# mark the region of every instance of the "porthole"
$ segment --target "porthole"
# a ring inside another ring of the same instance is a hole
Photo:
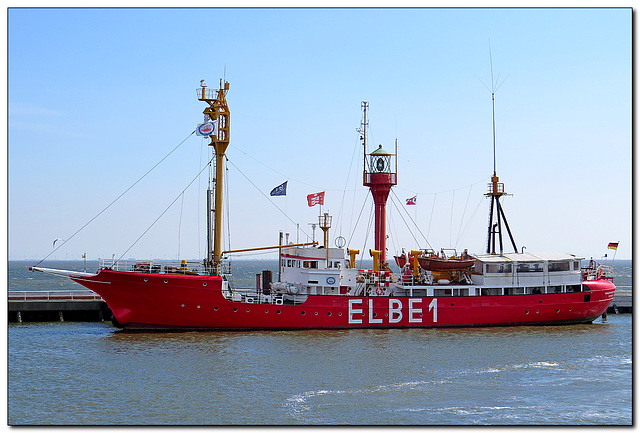
[[[165,285],[167,282],[168,284],[168,280],[164,280]]]
[[[205,282],[203,282],[203,286],[207,286],[207,283]]]
[[[330,312],[328,312],[327,315],[330,316],[333,314]]]
[[[185,304],[181,304],[181,307],[185,307]]]
[[[542,300],[539,300],[539,303],[542,303]]]
[[[307,313],[304,311],[302,311],[301,314],[304,315]]]
[[[218,311],[218,307],[214,307],[214,311]]]
[[[539,310],[536,310],[536,314],[539,314]]]
[[[318,314],[318,312],[315,312],[316,317]]]
[[[340,312],[337,314],[340,316],[342,316],[342,313]]]
[[[236,312],[238,311],[237,308],[233,308],[233,311]]]
[[[559,313],[560,311],[560,309],[557,309],[556,312]]]
[[[281,314],[281,311],[279,310],[277,310],[277,314]]]
[[[527,316],[529,313],[528,309],[525,313]]]
[[[144,278],[144,282],[148,282],[148,279],[146,278]]]
[[[250,313],[250,309],[246,309],[247,314],[249,311]]]
[[[268,314],[269,312],[269,310],[265,310],[265,314]]]
[[[199,304],[197,307],[199,310],[201,308]]]
[[[373,317],[377,317],[377,313],[375,313],[374,312]]]

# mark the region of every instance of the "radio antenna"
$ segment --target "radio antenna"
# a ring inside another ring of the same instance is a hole
[[[492,118],[493,140],[493,164],[494,172],[488,187],[488,193],[484,194],[491,199],[487,241],[487,253],[496,254],[496,234],[499,241],[499,250],[501,255],[503,252],[503,245],[502,224],[504,224],[512,244],[515,253],[518,251],[499,199],[506,194],[504,191],[504,184],[500,182],[497,175],[496,158],[496,133],[495,110],[495,94],[498,89],[506,80],[508,76],[499,83],[499,76],[494,80],[491,46],[489,46],[491,82],[491,89],[480,80],[485,87],[491,92],[492,98]],[[497,223],[493,224],[494,211],[494,207]]]

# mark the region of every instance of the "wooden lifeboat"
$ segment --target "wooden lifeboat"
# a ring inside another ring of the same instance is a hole
[[[429,271],[462,271],[471,268],[475,263],[475,259],[471,258],[467,258],[463,259],[459,258],[443,258],[436,256],[428,256],[426,257],[418,257],[419,264],[422,269]]]
[[[407,263],[407,259],[406,255],[401,255],[403,256],[394,256],[395,261],[399,268],[400,266],[401,270],[405,265]]]

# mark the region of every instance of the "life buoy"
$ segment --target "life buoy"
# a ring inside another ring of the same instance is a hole
[[[376,290],[376,294],[378,295],[382,295],[384,293],[384,289],[381,287],[377,287]]]

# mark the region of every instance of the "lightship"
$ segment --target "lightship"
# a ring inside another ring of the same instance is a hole
[[[236,289],[223,259],[233,251],[222,251],[223,177],[226,150],[229,144],[230,111],[226,98],[230,84],[222,79],[216,92],[208,89],[203,80],[197,92],[199,101],[206,102],[204,131],[209,134],[215,157],[207,194],[207,257],[197,266],[184,262],[177,264],[139,262],[131,264],[103,262],[96,273],[51,269],[35,266],[32,270],[65,276],[99,294],[110,306],[114,326],[130,330],[283,330],[306,329],[397,328],[472,327],[530,325],[558,325],[590,323],[605,313],[614,296],[615,288],[609,268],[595,264],[581,269],[581,257],[571,254],[518,252],[499,200],[506,193],[494,170],[486,195],[492,200],[486,253],[476,254],[412,249],[395,258],[401,272],[392,272],[387,262],[386,205],[390,190],[397,182],[397,141],[393,153],[380,146],[371,152],[367,150],[367,103],[363,102],[364,120],[361,135],[364,150],[363,183],[371,191],[375,206],[374,248],[369,251],[373,259],[373,269],[356,269],[356,258],[360,250],[330,246],[331,215],[320,214],[318,223],[324,234],[323,244],[311,243],[293,244],[281,241],[278,246],[279,270],[277,281],[266,271],[256,283],[256,288]],[[514,251],[504,254],[502,226],[507,229]]]

